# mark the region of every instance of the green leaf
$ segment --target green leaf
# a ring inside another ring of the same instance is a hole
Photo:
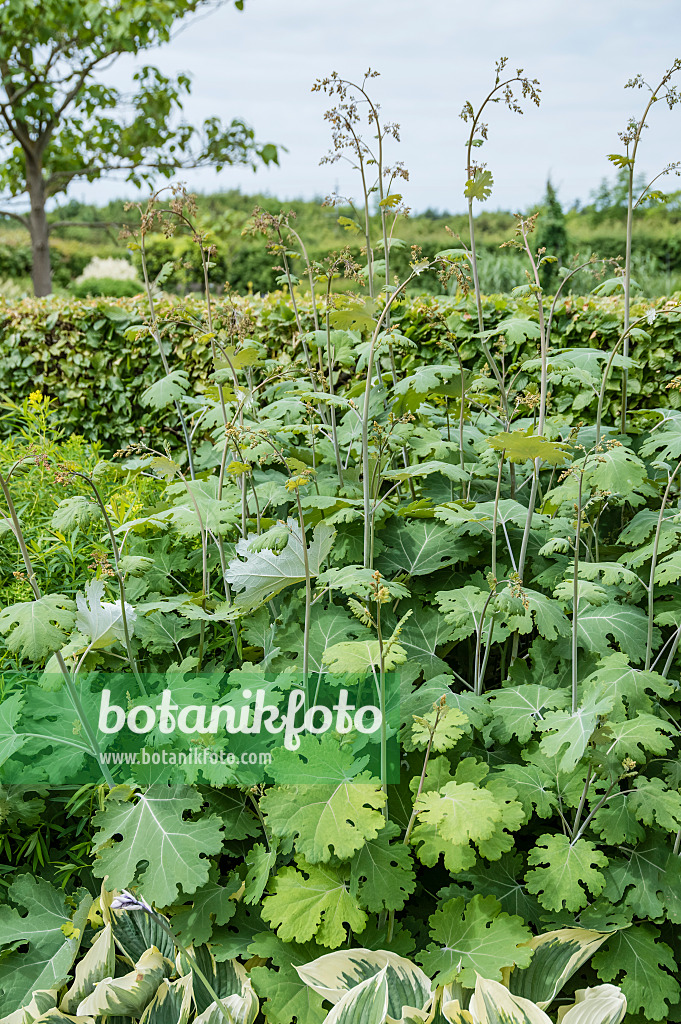
[[[654,715],[640,712],[635,718],[619,722],[607,721],[605,728],[605,736],[611,741],[606,753],[614,753],[619,760],[629,757],[639,763],[645,763],[648,752],[660,755],[669,750],[673,742],[669,737],[670,727]]]
[[[75,624],[76,630],[90,641],[89,645],[93,651],[109,647],[118,640],[124,641],[123,613],[120,601],[115,603],[103,602],[104,590],[104,583],[102,579],[93,579],[85,585],[85,595],[79,592],[76,596],[77,612]],[[133,636],[136,613],[132,607],[126,603],[125,610],[129,635]]]
[[[250,904],[259,904],[277,859],[278,846],[277,842],[271,842],[269,847],[257,842],[245,856],[245,862],[249,870],[245,879],[245,889],[243,897],[244,902]]]
[[[400,911],[416,886],[416,878],[409,849],[401,842],[391,842],[399,836],[400,830],[394,822],[389,822],[375,839],[368,839],[354,856],[351,863],[350,888],[351,894],[358,896],[361,904],[369,911],[379,913],[384,910]]]
[[[368,640],[342,642],[327,648],[322,657],[322,664],[332,675],[353,674],[364,674],[373,667],[379,666],[381,661],[381,646],[378,640],[366,639]],[[385,670],[390,671],[407,660],[407,652],[399,643],[393,642],[388,649],[383,648],[383,657]]]
[[[18,733],[15,728],[20,718],[24,702],[22,693],[14,693],[0,702],[0,765],[4,764],[15,752],[21,748],[26,741],[26,736]],[[0,820],[5,821],[5,815],[0,812]]]
[[[53,529],[63,532],[71,531],[76,527],[83,527],[88,525],[99,512],[98,505],[83,496],[77,495],[60,501],[52,516],[51,525]]]
[[[467,715],[457,708],[446,708],[442,713],[432,710],[413,723],[407,749],[415,749],[424,750],[432,744],[432,751],[441,752],[452,749],[466,732],[469,731],[470,721]],[[432,730],[437,717],[437,724],[433,733]]]
[[[219,883],[217,867],[210,867],[209,881],[193,892],[190,906],[173,914],[172,923],[174,932],[181,940],[184,945],[200,945],[210,940],[214,926],[222,926],[227,924],[235,914],[236,904],[234,897],[241,887],[242,881],[238,876],[232,875],[225,886]]]
[[[291,535],[287,546],[279,553],[266,549],[256,552],[249,551],[249,539],[241,539],[236,546],[237,557],[229,563],[225,578],[235,590],[237,604],[242,611],[252,611],[291,585],[304,582],[306,577],[302,535],[299,526],[291,518],[287,523]],[[315,577],[319,575],[323,564],[331,550],[335,536],[335,530],[322,522],[315,528],[312,541],[306,549],[310,576]]]
[[[648,779],[640,776],[634,784],[634,792],[629,795],[629,803],[632,813],[645,824],[650,825],[654,822],[663,829],[670,832],[677,832],[681,827],[681,794],[667,786],[662,779],[655,777]]]
[[[528,684],[517,687],[505,688],[490,695],[489,703],[493,716],[491,728],[492,734],[503,743],[508,743],[515,735],[522,744],[527,744],[536,726],[540,728],[545,710],[564,707],[568,697],[564,692],[536,684]]]
[[[475,633],[481,621],[490,594],[477,587],[468,584],[456,590],[439,592],[435,597],[447,621],[452,626],[452,639],[461,640]],[[485,629],[489,630],[489,622],[490,614],[488,605]]]
[[[186,395],[191,384],[185,371],[177,370],[171,372],[144,390],[139,398],[142,405],[148,406],[155,410],[159,410],[165,408]]]
[[[293,1019],[311,1024],[325,1024],[327,1013],[321,998],[299,978],[293,966],[282,964],[277,970],[260,967],[252,968],[250,974],[257,993],[263,1001],[262,1010],[268,1024],[289,1024]]]
[[[215,535],[223,536],[239,518],[239,513],[234,510],[233,502],[217,499],[218,478],[214,476],[204,480],[188,480],[180,484],[171,484],[167,489],[174,496],[172,508],[163,514],[172,524],[177,533],[186,538],[200,537],[202,529],[210,531]]]
[[[467,180],[464,189],[464,194],[466,198],[471,199],[486,200],[491,195],[494,182],[493,177],[490,171],[482,168],[476,168],[473,177]]]
[[[258,994],[264,1001],[262,1011],[269,1024],[289,1024],[293,1019],[311,1024],[322,1024],[326,1016],[321,997],[299,977],[296,968],[309,962],[318,955],[319,947],[313,942],[305,944],[284,943],[271,931],[257,935],[248,949],[249,954],[269,958],[278,969],[259,967],[251,968],[250,976]]]
[[[261,801],[261,808],[269,827],[276,836],[294,838],[297,850],[303,854],[309,863],[328,862],[333,854],[341,860],[348,859],[361,848],[367,839],[375,839],[385,823],[381,810],[385,802],[385,795],[379,785],[371,782],[368,773],[364,773],[351,782],[344,780],[332,785],[306,785],[270,788]]]
[[[63,892],[52,886],[47,880],[22,873],[17,876],[7,891],[9,897],[25,914],[5,903],[0,908],[0,945],[6,946],[0,961],[0,989],[3,1013],[15,1010],[28,1004],[34,991],[59,987],[68,973],[77,953],[93,898],[82,889],[76,893],[77,909],[73,914]]]
[[[639,823],[632,809],[629,796],[616,794],[596,813],[592,821],[593,830],[609,845],[618,846],[624,843],[637,843],[645,837],[645,831]]]
[[[521,969],[530,963],[532,951],[527,944],[531,938],[531,933],[521,918],[502,912],[500,903],[492,896],[476,895],[467,905],[462,897],[444,902],[429,919],[431,936],[433,940],[417,959],[436,986],[457,982],[464,987],[473,988],[477,975],[494,980],[501,980],[503,968],[515,965]]]
[[[113,888],[123,889],[137,881],[146,900],[163,908],[176,900],[179,886],[187,893],[193,893],[208,881],[209,862],[205,856],[219,853],[223,843],[222,824],[215,814],[192,822],[184,817],[188,811],[198,811],[203,803],[200,794],[190,787],[153,785],[144,793],[139,793],[136,800],[128,799],[126,788],[112,790],[103,809],[94,816],[93,823],[99,830],[92,839],[97,859],[92,870],[99,878],[108,875],[108,884]],[[142,864],[147,866],[138,873]]]
[[[422,462],[406,467],[400,467],[388,470],[383,473],[383,479],[405,481],[440,473],[448,479],[455,482],[469,479],[459,465],[438,460],[431,461]]]
[[[541,750],[549,757],[560,757],[559,765],[560,771],[567,773],[573,770],[584,754],[588,743],[601,717],[606,715],[613,708],[614,700],[613,695],[604,695],[599,691],[593,691],[584,700],[574,713],[570,711],[548,711],[539,726],[544,733],[541,743]]]
[[[536,321],[518,317],[509,317],[499,322],[496,327],[483,333],[492,336],[497,335],[501,333],[505,334],[508,341],[514,345],[519,345],[525,340],[531,338],[539,338],[541,335],[541,327]]]
[[[627,1009],[632,1015],[644,1010],[645,1017],[651,1020],[661,1020],[667,1017],[670,1007],[677,1003],[681,990],[677,977],[677,968],[672,951],[666,943],[658,941],[660,930],[651,924],[639,924],[617,932],[591,961],[601,981],[619,984],[627,1000]]]
[[[8,649],[23,659],[28,659],[35,662],[42,662],[50,654],[64,646],[75,621],[75,603],[69,598],[60,594],[47,594],[37,600],[13,604],[0,611],[0,633],[6,636]]]
[[[435,825],[442,838],[454,843],[465,843],[471,840],[476,841],[490,838],[494,831],[495,823],[501,818],[501,812],[493,796],[486,790],[470,782],[459,783],[450,781],[440,790],[421,794],[417,802],[418,818],[422,825]]]
[[[655,569],[654,582],[661,586],[676,583],[681,576],[681,552],[676,551],[660,560]]]
[[[633,494],[641,493],[647,478],[645,463],[630,450],[619,444],[600,453],[596,461],[589,459],[584,476],[589,485],[601,491],[606,491],[626,497],[633,503],[641,504],[641,500],[633,502]],[[577,469],[582,465],[583,459],[573,463]]]
[[[589,893],[597,897],[602,891],[606,882],[602,873],[599,869],[608,865],[608,859],[592,842],[580,838],[571,843],[567,835],[542,835],[528,857],[528,863],[536,866],[527,872],[525,879],[528,890],[538,895],[540,901],[547,909],[559,911],[564,907],[572,912],[578,910],[587,905]]]
[[[604,697],[612,697],[614,701],[612,718],[620,718],[640,712],[652,712],[658,702],[657,698],[664,698],[670,696],[672,689],[667,680],[656,672],[645,671],[631,667],[626,656],[620,653],[612,653],[600,661],[596,669],[584,682],[584,691],[597,690]]]
[[[507,458],[514,463],[521,463],[539,458],[551,465],[556,466],[562,465],[570,458],[570,450],[568,445],[558,442],[552,442],[540,435],[534,435],[530,433],[532,428],[528,428],[527,432],[519,430],[499,433],[488,439],[488,445],[497,452],[504,451]]]
[[[633,165],[633,159],[625,155],[619,154],[611,154],[613,153],[607,155],[607,159],[619,168],[626,168]]]
[[[604,656],[612,652],[611,642],[615,642],[634,665],[644,660],[647,637],[647,616],[641,608],[612,602],[596,607],[591,607],[579,611],[578,622],[578,644],[588,651],[594,651]],[[656,628],[654,632],[654,640],[659,642],[659,632]]]
[[[555,791],[556,779],[550,775],[539,766],[535,764],[518,764],[510,763],[501,766],[496,774],[500,776],[514,788],[527,816],[531,816],[533,809],[541,819],[551,817],[556,808],[558,803]]]
[[[390,575],[405,573],[409,576],[419,576],[426,575],[465,559],[470,554],[470,542],[458,537],[455,530],[434,519],[424,519],[413,521],[394,518],[380,533],[381,542],[385,545],[376,561],[376,566],[383,574]]]
[[[339,330],[358,331],[373,331],[377,323],[375,316],[375,304],[372,300],[362,301],[354,296],[336,297],[336,308],[329,312],[329,320],[332,327]]]
[[[507,828],[517,829],[524,820],[523,808],[515,799],[516,791],[496,778],[492,779],[482,789],[478,784],[487,772],[487,767],[469,757],[460,763],[454,780],[441,783],[432,789],[427,775],[424,791],[416,804],[419,823],[412,833],[412,841],[418,848],[418,858],[428,866],[433,866],[443,854],[445,866],[453,873],[472,867],[477,857],[469,842],[474,842],[483,856],[495,861],[514,844]]]
[[[416,603],[407,605],[401,604],[400,609],[408,608],[412,609],[412,615],[403,625],[399,638],[399,645],[406,653],[408,661],[417,663],[423,673],[425,680],[449,672],[448,665],[438,657],[437,650],[448,642],[452,634],[452,628],[443,615],[433,608]],[[386,629],[391,632],[398,620],[390,614],[385,615]]]
[[[364,597],[368,596],[375,581],[372,570],[356,565],[348,565],[340,567],[334,567],[323,571],[318,577],[318,583],[327,586],[333,590],[338,590],[344,594]],[[401,584],[394,581],[382,580],[380,585],[386,588],[393,599],[409,598],[409,590]]]
[[[347,940],[347,927],[356,934],[362,933],[367,921],[367,916],[349,891],[347,875],[343,868],[330,865],[310,865],[301,859],[299,870],[292,866],[281,868],[270,884],[271,895],[265,898],[261,914],[285,941],[305,942],[314,937],[322,945],[336,948]]]
[[[312,610],[309,643],[309,660],[310,670],[316,672],[323,671],[322,659],[325,650],[337,643],[356,638],[364,634],[366,629],[340,605],[333,605],[327,608],[321,609],[315,605]],[[300,651],[300,640],[295,650]],[[291,651],[291,646],[284,648]]]
[[[516,799],[517,794],[516,790],[498,777],[491,777],[484,787],[495,799],[500,810],[500,820],[496,823],[494,833],[487,839],[478,841],[477,845],[480,855],[491,861],[495,861],[514,847],[514,841],[512,833],[517,831],[525,822],[525,814],[521,803]]]

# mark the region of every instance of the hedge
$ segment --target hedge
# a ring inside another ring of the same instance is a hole
[[[125,257],[125,250],[121,247],[112,244],[108,246],[89,244],[74,240],[54,238],[50,239],[50,251],[54,286],[67,287],[71,281],[80,275],[94,256],[110,256]],[[18,242],[13,241],[13,234],[8,240],[0,240],[0,280],[22,278],[30,276],[32,267],[32,254],[30,244],[23,233],[17,233]]]
[[[128,327],[145,321],[146,307],[140,297],[131,299],[60,299],[53,297],[12,302],[0,300],[0,396],[19,404],[36,389],[56,399],[55,424],[65,432],[80,434],[113,450],[144,432],[147,437],[158,440],[164,431],[178,428],[172,407],[161,415],[139,405],[142,390],[162,375],[160,356],[148,334],[125,333]],[[466,367],[477,368],[485,365],[475,333],[478,325],[472,299],[425,295],[405,301],[396,311],[395,322],[402,334],[416,344],[397,344],[398,358],[405,370],[420,362],[447,362],[456,359],[451,344],[453,340]],[[638,340],[631,348],[639,366],[630,373],[631,410],[681,405],[679,391],[665,387],[679,372],[681,364],[681,307],[678,303],[646,327],[650,341]],[[556,310],[553,344],[610,350],[621,332],[623,311],[621,298],[592,296],[561,301]],[[167,298],[159,306],[159,315],[165,319],[164,342],[172,367],[185,369],[198,393],[210,386],[210,341],[201,339],[201,330],[188,326],[186,313],[200,323],[206,308],[197,297],[183,303]],[[253,338],[265,346],[271,359],[290,358],[296,337],[294,314],[289,300],[280,292],[264,297],[235,297],[235,307],[253,319]],[[488,328],[509,317],[536,318],[536,312],[505,295],[485,298],[485,318]],[[537,341],[522,339],[514,344],[497,342],[498,354],[510,376],[522,359],[537,355]],[[575,408],[575,391],[563,386],[553,393],[554,410],[564,414],[566,423],[593,418],[593,407]],[[608,393],[608,403],[616,409],[620,385],[614,371]],[[308,300],[301,296],[301,310],[307,326],[312,329]],[[632,308],[632,316],[641,316],[651,305],[642,303]],[[12,422],[0,418],[0,433],[7,437]],[[512,386],[519,392],[527,381],[521,373]],[[654,304],[658,309],[666,305],[663,298]]]

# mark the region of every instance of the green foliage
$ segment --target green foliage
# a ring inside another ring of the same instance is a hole
[[[152,339],[146,331],[125,333],[146,318],[137,301],[120,299],[112,303],[52,299],[48,307],[33,299],[10,305],[0,303],[0,389],[20,402],[38,388],[56,400],[53,425],[103,441],[112,452],[136,436],[141,425],[155,441],[174,423],[172,406],[160,414],[141,404],[141,394],[162,376],[161,363]],[[482,367],[479,346],[472,337],[472,301],[441,297],[410,300],[399,306],[395,315],[402,334],[419,346],[419,360],[441,362],[440,344],[447,336],[440,314],[445,315],[467,369]],[[681,313],[671,310],[646,329],[651,339],[637,344],[638,369],[630,371],[631,389],[639,379],[641,388],[629,396],[633,409],[680,408],[680,392],[664,387],[673,379],[681,352],[678,327]],[[616,339],[622,315],[621,299],[568,299],[558,302],[555,318],[556,337],[569,348],[585,346],[595,352]],[[234,299],[238,308],[255,321],[255,337],[275,360],[283,356],[296,328],[290,306],[280,294],[265,298]],[[204,391],[211,358],[209,339],[194,336],[184,323],[168,321],[163,336],[191,382],[190,394]],[[570,377],[552,386],[555,411],[573,422],[594,417],[594,392]],[[485,300],[485,315],[489,320],[504,321],[519,305],[513,299]],[[518,366],[535,353],[534,343],[522,340],[506,349]],[[617,408],[618,369],[606,388],[605,411]],[[409,350],[398,359],[406,374],[418,369],[414,355]],[[202,316],[202,307],[189,298],[184,304],[190,314]],[[311,323],[308,305],[300,298],[305,323]],[[528,375],[524,372],[516,383],[521,393]],[[0,421],[0,431],[7,432],[7,426]]]
[[[55,1008],[74,984],[68,1012],[187,1024],[228,1018],[253,1024],[259,1011],[272,1024],[430,1019],[523,1019],[546,1023],[545,1005],[578,969],[604,1019],[619,1024],[625,1009],[620,992],[597,990],[596,979],[621,985],[631,1012],[652,1020],[678,1015],[681,818],[678,561],[677,307],[635,305],[637,361],[612,358],[622,334],[620,298],[561,299],[554,310],[551,336],[542,288],[528,288],[509,299],[454,296],[403,299],[362,266],[371,294],[316,261],[309,273],[329,285],[330,296],[221,297],[175,303],[162,299],[146,314],[135,301],[5,305],[0,314],[16,388],[4,406],[8,439],[0,455],[3,598],[0,620],[0,820],[7,898],[0,910],[0,978],[13,1014],[43,981]],[[380,756],[373,760],[354,718],[323,739],[308,734],[253,765],[250,711],[239,734],[199,728],[198,707],[216,702],[228,713],[256,689],[269,700],[299,696],[309,711],[322,684],[360,708],[380,708]],[[115,742],[94,728],[105,684],[123,668],[127,724],[150,699],[142,674],[151,673],[175,704],[198,714],[186,750],[215,756],[166,764],[164,738],[148,738],[147,762],[111,761]],[[262,211],[254,219],[289,274],[294,242],[287,215]],[[619,433],[620,372],[628,369],[633,428]],[[522,996],[502,984],[533,965],[550,962]],[[120,451],[108,462],[100,445],[63,437],[74,422]],[[389,740],[400,747],[400,780],[392,781]],[[100,879],[106,888],[83,919],[84,887],[94,896]],[[67,980],[79,940],[89,943],[72,982]],[[481,199],[492,182],[484,171],[470,178]],[[198,257],[205,259],[212,242],[197,228]],[[323,87],[344,101],[342,84],[332,77]],[[70,784],[85,764],[91,772],[80,789]],[[551,955],[542,951],[541,930],[552,932]],[[439,260],[413,259],[415,274]],[[597,429],[592,408],[603,394]]]

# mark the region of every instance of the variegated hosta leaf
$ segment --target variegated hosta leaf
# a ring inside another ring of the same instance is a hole
[[[194,946],[193,952],[194,960],[230,1015],[230,1024],[252,1024],[258,1014],[259,1004],[250,980],[244,967],[237,959],[231,959],[217,963],[207,945]],[[177,968],[184,974],[187,967],[193,981],[193,997],[197,1015],[195,1024],[224,1024],[224,1014],[213,999],[213,993],[207,989],[198,972],[188,964],[184,956],[181,952],[177,958]]]
[[[469,1008],[474,1024],[552,1024],[546,1013],[529,1000],[513,994],[501,983],[483,978],[478,974],[474,993]]]
[[[515,970],[511,973],[509,987],[512,994],[532,1000],[542,1009],[546,1009],[567,981],[596,951],[608,937],[608,933],[598,932],[580,928],[564,928],[537,936],[528,944],[534,951],[530,965],[522,970]]]
[[[194,1019],[194,1024],[234,1024],[230,1016],[225,1022],[225,1012],[218,1007],[217,1003],[213,1002],[198,1016]],[[223,1004],[226,1002],[223,999]]]
[[[310,963],[295,968],[303,981],[326,1000],[337,1004],[347,992],[385,969],[389,994],[388,1013],[392,1019],[401,1020],[406,1006],[422,1010],[430,999],[432,985],[426,974],[409,960],[389,951],[361,949],[354,949],[329,953]]]
[[[626,998],[619,987],[611,984],[604,984],[589,988],[575,991],[575,1002],[560,1018],[561,1024],[620,1024],[626,1013],[627,1005]]]
[[[461,1008],[457,1000],[452,1000],[442,1003],[441,1011],[442,1020],[447,1022],[447,1024],[474,1024],[474,1020],[470,1012]],[[437,1018],[428,1018],[426,1024],[439,1024]]]
[[[0,1024],[31,1024],[38,1017],[46,1011],[55,1007],[56,1005],[58,990],[56,989],[35,991],[29,1003],[6,1016],[0,1019]]]
[[[131,972],[120,978],[106,978],[97,983],[92,993],[81,1002],[76,1012],[81,1015],[100,1014],[140,1016],[154,996],[165,974],[166,962],[161,953],[153,947],[144,953]]]
[[[259,1001],[252,987],[250,980],[245,980],[241,995],[237,994],[221,997],[221,1003],[229,1015],[228,1021],[226,1023],[224,1013],[216,1002],[211,1003],[200,1015],[195,1018],[194,1024],[254,1024],[259,1010]],[[147,1024],[144,1018],[141,1024]]]
[[[83,1016],[67,1014],[58,1009],[54,1008],[49,1010],[35,1021],[31,1021],[30,1024],[97,1024],[92,1016]]]
[[[60,1009],[65,1013],[74,1014],[84,999],[92,993],[97,982],[113,976],[115,967],[115,947],[111,925],[107,924],[97,936],[91,947],[76,966],[74,981],[61,1002]]]
[[[352,988],[338,1001],[326,1017],[325,1024],[384,1024],[388,1008],[388,984],[386,978],[387,967],[381,971]]]
[[[463,1009],[459,998],[464,990],[457,984],[437,987],[423,1010],[405,1006],[401,1024],[474,1024],[473,1019],[469,1012]],[[390,1018],[387,1018],[387,1024],[390,1024]]]
[[[174,981],[163,980],[152,1000],[144,1012],[140,1020],[140,1024],[188,1024],[192,1006],[192,975],[187,975]]]

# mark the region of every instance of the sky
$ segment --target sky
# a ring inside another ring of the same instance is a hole
[[[369,66],[381,73],[370,85],[384,119],[400,123],[401,143],[390,143],[387,162],[404,161],[411,180],[399,186],[406,203],[416,212],[429,208],[454,212],[463,210],[466,125],[458,117],[465,99],[478,103],[493,82],[495,58],[507,55],[510,65],[541,81],[542,101],[519,116],[498,105],[489,116],[490,142],[479,152],[496,179],[488,209],[523,210],[541,198],[549,175],[565,207],[577,199],[585,201],[604,176],[614,174],[606,154],[623,150],[617,135],[631,115],[640,115],[648,96],[623,85],[638,72],[655,85],[681,50],[681,3],[673,0],[464,0],[246,0],[243,13],[228,3],[188,20],[169,45],[144,54],[144,62],[157,64],[165,73],[189,72],[193,81],[192,95],[185,102],[185,119],[196,124],[208,116],[240,117],[253,126],[259,140],[284,146],[279,167],[191,171],[182,176],[192,190],[207,192],[238,188],[247,193],[260,191],[286,199],[323,197],[334,191],[356,198],[360,192],[355,172],[346,164],[318,165],[330,145],[329,128],[323,118],[328,99],[310,90],[315,79],[336,70],[343,78],[360,79]],[[637,165],[652,177],[666,164],[681,157],[681,105],[670,112],[662,102],[653,109]],[[109,181],[91,185],[77,184],[69,194],[76,199],[99,201],[131,192],[119,182]],[[132,62],[125,57],[110,74],[119,87],[132,75]]]

